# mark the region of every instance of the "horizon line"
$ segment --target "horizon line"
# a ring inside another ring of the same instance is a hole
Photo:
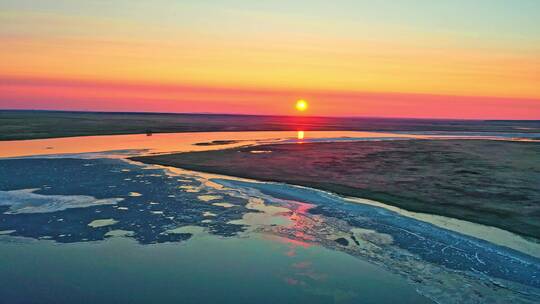
[[[310,115],[289,115],[267,114],[232,113],[219,112],[169,112],[147,111],[117,111],[95,110],[76,110],[54,109],[28,109],[6,108],[0,108],[0,112],[48,112],[71,113],[105,114],[124,114],[133,115],[137,114],[142,115],[199,115],[222,116],[240,116],[263,117],[271,117],[312,118],[346,119],[385,119],[394,120],[398,119],[409,120],[427,120],[450,121],[512,121],[533,122],[540,121],[540,119],[508,119],[500,118],[486,119],[464,118],[441,118],[409,117],[387,116],[332,116]]]

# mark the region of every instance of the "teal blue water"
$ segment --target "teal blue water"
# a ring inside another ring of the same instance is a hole
[[[316,246],[305,247],[296,245],[281,238],[268,238],[256,233],[247,238],[222,238],[204,234],[197,235],[188,242],[150,245],[141,245],[129,238],[112,238],[105,241],[67,244],[56,244],[50,241],[28,241],[16,242],[3,240],[0,247],[0,302],[11,303],[393,303],[424,303],[429,302],[417,293],[414,288],[401,278],[371,264],[346,254]]]

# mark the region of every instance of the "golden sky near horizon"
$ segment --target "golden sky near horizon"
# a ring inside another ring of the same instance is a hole
[[[251,1],[26,1],[0,1],[0,59],[0,108],[58,108],[90,110],[129,110],[130,100],[134,110],[187,112],[197,102],[197,111],[263,114],[290,114],[297,99],[311,98],[309,113],[320,115],[420,116],[429,117],[455,116],[467,118],[484,117],[486,113],[495,118],[540,117],[540,3],[535,1],[428,1],[412,0],[390,1],[273,1],[269,3],[255,3]],[[176,87],[173,94],[169,91],[159,91],[160,87]],[[139,88],[153,86],[152,94]]]

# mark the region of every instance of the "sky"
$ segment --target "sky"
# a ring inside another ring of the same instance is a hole
[[[310,108],[301,115],[489,119],[540,119],[540,1],[534,0],[351,0],[331,1],[307,0],[287,1],[195,0],[96,0],[92,1],[64,0],[0,0],[0,109],[22,109],[226,113],[296,115],[294,104],[297,99],[307,99]]]

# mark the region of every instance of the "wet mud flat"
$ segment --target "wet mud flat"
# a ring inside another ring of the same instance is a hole
[[[213,151],[183,153],[131,158],[136,161],[170,166],[199,171],[270,181],[283,182],[326,190],[339,194],[367,198],[413,211],[442,215],[497,227],[536,239],[540,238],[540,149],[539,143],[480,140],[404,140],[399,141],[341,142],[328,143],[272,144]]]

